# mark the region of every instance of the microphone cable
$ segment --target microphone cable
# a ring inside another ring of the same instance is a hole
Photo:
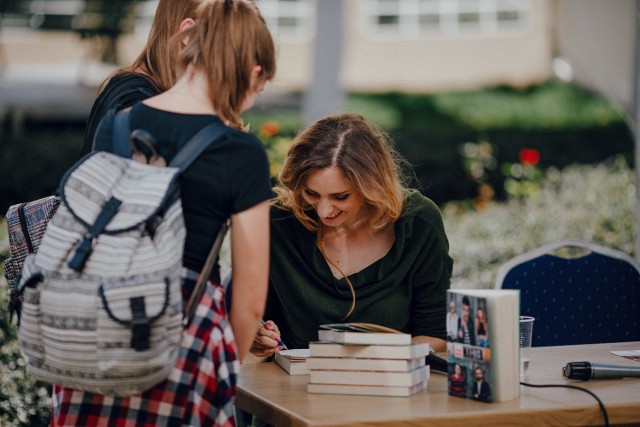
[[[604,420],[604,427],[609,427],[609,419],[608,414],[606,408],[600,398],[596,394],[589,390],[585,388],[573,385],[563,384],[535,384],[520,382],[520,385],[528,387],[539,388],[568,388],[582,391],[592,396],[597,402],[599,406],[603,416]]]

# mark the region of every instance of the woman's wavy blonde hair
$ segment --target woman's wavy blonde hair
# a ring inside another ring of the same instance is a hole
[[[325,253],[322,242],[323,224],[309,214],[314,210],[305,200],[303,196],[304,186],[310,174],[329,167],[337,167],[362,198],[368,216],[362,220],[364,224],[372,233],[399,219],[403,208],[406,177],[405,171],[406,161],[397,151],[385,134],[367,123],[361,115],[350,113],[346,113],[326,117],[317,121],[297,135],[288,151],[275,188],[276,198],[273,203],[278,207],[292,211],[295,216],[308,230],[317,232],[320,252]],[[348,278],[332,260],[325,256],[326,261],[333,266],[344,276],[352,295],[352,304],[343,320],[349,317],[355,309],[356,294],[352,284]]]
[[[180,51],[179,65],[182,72],[189,66],[206,73],[208,84],[208,96],[214,109],[218,115],[232,126],[241,128],[243,125],[240,116],[240,110],[248,92],[251,88],[251,71],[256,64],[261,67],[260,77],[267,81],[272,79],[276,71],[275,45],[265,22],[254,2],[249,0],[200,0],[195,23],[176,36],[180,40],[188,40],[185,47]]]
[[[404,172],[407,162],[397,151],[386,134],[367,123],[363,116],[353,113],[345,113],[321,118],[297,135],[288,151],[275,188],[277,205],[292,211],[297,218],[310,231],[320,231],[321,223],[308,215],[313,208],[305,200],[302,194],[305,183],[311,173],[330,167],[338,167],[346,179],[356,190],[363,199],[369,215],[365,220],[366,226],[373,231],[380,229],[390,222],[394,222],[400,217],[403,205],[406,176]]]

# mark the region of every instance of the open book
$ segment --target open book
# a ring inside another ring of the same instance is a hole
[[[411,344],[411,335],[397,330],[379,325],[368,323],[333,323],[335,324],[321,324],[318,333],[319,341],[330,341],[335,343],[348,344],[383,345],[407,345]]]

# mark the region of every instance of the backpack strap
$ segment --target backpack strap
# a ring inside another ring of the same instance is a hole
[[[229,222],[225,221],[221,226],[220,230],[216,238],[203,267],[199,275],[195,286],[185,307],[183,321],[184,328],[188,326],[195,313],[197,306],[201,299],[212,269],[216,261],[226,233],[229,227]]]
[[[177,167],[182,174],[199,156],[208,146],[229,129],[220,122],[216,121],[202,128],[182,147],[169,163],[169,167]],[[197,280],[196,284],[186,305],[183,321],[184,327],[188,325],[202,296],[211,272],[217,258],[226,233],[229,227],[227,220],[222,225]],[[131,157],[129,116],[131,107],[118,111],[115,115],[113,127],[113,152],[124,157]]]
[[[219,122],[215,122],[206,126],[196,133],[178,152],[169,164],[169,166],[179,168],[181,172],[185,171],[208,146],[227,130],[226,126]],[[113,123],[113,147],[112,152],[122,157],[130,158],[132,154],[130,142],[130,129],[129,118],[131,107],[128,107],[116,112]]]
[[[226,131],[228,130],[228,127],[217,121],[204,127],[193,136],[173,158],[169,164],[172,167],[178,167],[182,173],[185,171],[208,146]]]
[[[131,158],[132,154],[132,151],[130,143],[130,132],[129,115],[131,108],[131,106],[115,112],[113,123],[112,153],[125,158]]]
[[[217,121],[206,126],[196,133],[174,157],[168,165],[172,167],[178,167],[183,173],[209,145],[225,132],[228,128],[220,122]],[[212,269],[216,261],[226,233],[229,227],[228,221],[225,221],[222,225],[197,280],[196,284],[185,307],[183,322],[184,327],[188,326],[202,297]]]

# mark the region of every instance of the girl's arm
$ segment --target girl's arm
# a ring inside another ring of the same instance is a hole
[[[262,318],[266,301],[268,285],[269,251],[269,201],[265,201],[246,210],[232,215],[231,221],[232,299],[230,319],[239,351],[239,357],[241,362],[248,352]]]

